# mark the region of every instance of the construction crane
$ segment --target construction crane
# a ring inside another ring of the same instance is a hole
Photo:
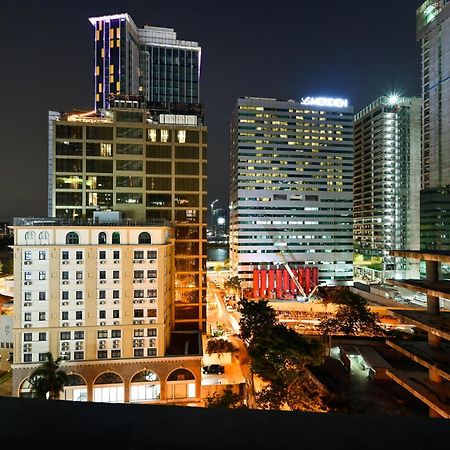
[[[309,296],[306,295],[300,283],[297,278],[292,271],[290,267],[288,262],[285,257],[283,251],[280,250],[276,253],[278,257],[279,256],[283,263],[287,271],[294,283],[299,293],[305,298],[309,299]]]

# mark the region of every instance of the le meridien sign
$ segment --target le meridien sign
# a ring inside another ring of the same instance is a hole
[[[333,107],[338,108],[348,108],[348,100],[339,98],[319,97],[306,97],[301,99],[301,105],[314,106]]]

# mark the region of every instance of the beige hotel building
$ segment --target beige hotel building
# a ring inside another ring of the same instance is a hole
[[[113,402],[192,402],[198,400],[200,395],[201,336],[199,332],[173,332],[174,304],[174,247],[173,230],[164,219],[155,220],[151,225],[132,226],[112,213],[99,213],[94,222],[84,224],[79,220],[55,218],[41,219],[15,219],[14,228],[15,299],[14,340],[13,396],[30,396],[30,388],[26,377],[44,361],[46,352],[66,358],[62,365],[69,375],[69,382],[61,397],[67,400]]]

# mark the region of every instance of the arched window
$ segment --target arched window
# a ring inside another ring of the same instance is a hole
[[[139,234],[138,241],[139,244],[151,244],[151,237],[149,233],[147,232],[143,232]]]
[[[66,382],[64,386],[64,400],[75,401],[87,401],[87,392],[86,381],[80,375],[76,374],[68,374]]]
[[[170,373],[167,379],[166,391],[166,395],[168,400],[178,400],[196,397],[196,383],[194,374],[190,371],[184,368],[179,368]]]
[[[144,370],[139,372],[132,377],[130,389],[130,401],[138,403],[156,400],[160,398],[160,380],[157,374],[150,370]]]
[[[43,231],[39,233],[39,239],[41,244],[48,244],[49,238],[49,233],[47,231]]]
[[[190,370],[182,368],[179,368],[170,373],[167,379],[167,381],[180,381],[191,380],[195,380],[195,376],[194,375]]]
[[[120,244],[120,233],[118,232],[113,232],[112,237],[112,244]]]
[[[27,231],[25,234],[26,245],[27,244],[35,244],[36,236],[35,232],[33,231]]]
[[[79,244],[79,237],[78,233],[72,231],[72,232],[67,233],[66,238],[66,244]]]
[[[117,374],[112,372],[108,372],[102,374],[98,376],[94,383],[93,396],[94,394],[94,402],[102,402],[113,403],[124,402],[124,386],[122,378]]]
[[[106,244],[107,242],[107,237],[105,232],[100,232],[98,236],[98,244]]]

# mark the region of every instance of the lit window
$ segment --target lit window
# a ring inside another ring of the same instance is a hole
[[[186,141],[186,130],[179,130],[177,134],[177,138],[179,143],[185,143]]]
[[[160,130],[161,132],[161,142],[168,142],[169,136],[169,131],[167,130],[162,129]]]
[[[152,142],[156,142],[157,136],[157,134],[156,129],[148,129],[147,132],[147,136],[148,140]]]

